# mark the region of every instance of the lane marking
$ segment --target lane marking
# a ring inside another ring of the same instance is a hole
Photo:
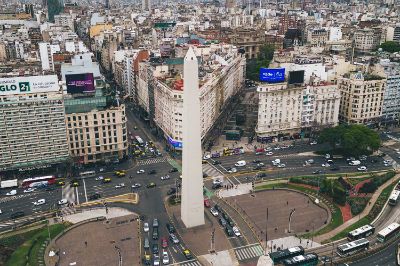
[[[81,179],[83,180],[84,192],[86,202],[85,200],[86,203],[88,201],[86,187],[85,179]]]

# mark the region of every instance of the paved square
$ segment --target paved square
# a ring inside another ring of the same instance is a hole
[[[289,216],[291,211],[295,210],[292,216],[291,225],[292,234],[298,234],[308,231],[317,230],[324,225],[324,222],[328,220],[329,216],[326,210],[312,202],[307,196],[293,191],[283,190],[266,190],[254,194],[254,197],[249,194],[232,197],[228,199],[229,203],[239,210],[243,217],[253,226],[254,230],[261,240],[265,240],[265,231],[267,226],[268,232],[268,240],[275,239],[288,236]],[[268,213],[268,224],[267,221],[267,211]]]
[[[122,259],[122,265],[138,265],[140,261],[139,253],[138,224],[134,215],[130,215],[108,220],[87,223],[72,229],[55,242],[58,249],[60,258],[59,266],[80,265],[94,265],[98,266],[119,265],[119,260],[118,247],[120,251]]]

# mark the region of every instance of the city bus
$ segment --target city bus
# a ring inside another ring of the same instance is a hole
[[[398,200],[399,200],[400,192],[399,190],[394,190],[391,194],[389,198],[389,202],[388,203],[393,206],[397,204]]]
[[[24,188],[42,186],[54,184],[56,183],[56,179],[55,176],[43,176],[41,177],[36,177],[24,179],[22,182],[22,187]]]
[[[138,146],[143,146],[144,144],[144,142],[140,136],[135,136],[136,142],[140,145]]]
[[[400,243],[397,244],[396,255],[396,262],[398,266],[400,266]]]
[[[337,248],[337,254],[341,257],[345,257],[356,253],[369,248],[369,242],[367,239],[363,238],[351,242],[339,245]]]
[[[297,246],[290,248],[281,250],[274,252],[270,253],[269,255],[273,262],[276,264],[282,263],[285,259],[289,259],[295,257],[295,256],[304,255],[304,250],[302,246]]]
[[[316,266],[318,263],[318,255],[314,253],[307,253],[309,254],[295,256],[295,257],[287,259],[284,260],[283,263],[285,266]]]
[[[353,241],[358,239],[367,237],[375,233],[375,227],[371,225],[365,225],[363,226],[358,228],[348,233],[347,239],[350,241]]]
[[[392,223],[385,228],[380,231],[377,236],[377,240],[380,242],[384,242],[397,234],[400,230],[400,224],[396,223]]]
[[[95,171],[87,171],[79,173],[80,177],[82,177],[82,178],[94,176],[96,173]]]

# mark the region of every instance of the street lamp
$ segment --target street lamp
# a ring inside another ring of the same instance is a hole
[[[296,208],[292,209],[289,215],[289,220],[288,233],[291,233],[291,220],[292,216],[295,212],[295,209]]]

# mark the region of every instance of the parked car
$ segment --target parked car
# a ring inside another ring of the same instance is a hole
[[[153,228],[153,232],[152,236],[153,240],[158,240],[159,236],[158,228]]]
[[[167,248],[168,246],[168,241],[164,236],[161,240],[162,249],[163,248]]]
[[[204,201],[204,207],[209,208],[211,207],[210,200],[207,198],[205,198]]]
[[[234,233],[237,237],[240,237],[241,235],[239,228],[236,226],[235,225],[232,229]]]
[[[228,237],[234,236],[234,233],[231,227],[230,226],[226,226],[225,229],[225,231]]]
[[[178,169],[177,168],[173,168],[169,170],[170,173],[177,172],[178,172]]]
[[[215,217],[217,217],[219,213],[214,207],[211,207],[210,210],[211,214]]]
[[[179,244],[180,241],[179,240],[175,235],[176,234],[170,233],[169,237],[172,243],[177,244]]]
[[[158,254],[159,252],[158,244],[156,243],[155,242],[152,246],[152,253],[154,254]]]
[[[175,233],[175,229],[173,225],[169,223],[166,223],[166,226],[169,233]]]
[[[171,195],[175,193],[176,193],[176,188],[175,187],[171,187],[167,192],[167,195]]]
[[[169,256],[167,251],[163,251],[162,257],[163,263],[164,265],[168,265],[170,263]]]

